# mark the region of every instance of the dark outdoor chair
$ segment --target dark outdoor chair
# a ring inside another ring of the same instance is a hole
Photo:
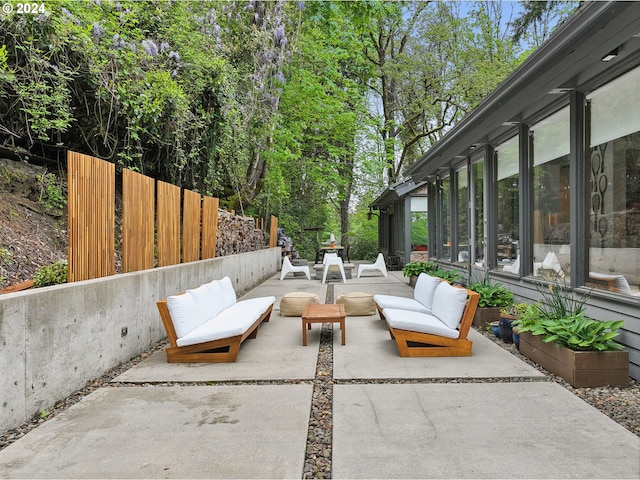
[[[316,256],[315,257],[315,262],[316,264],[323,263],[324,254],[325,252],[319,248],[317,247],[315,247]]]
[[[347,246],[346,248],[338,252],[339,257],[342,258],[343,262],[351,263],[350,262],[349,254],[350,246]]]

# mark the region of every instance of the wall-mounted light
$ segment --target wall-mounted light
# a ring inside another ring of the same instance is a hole
[[[369,212],[367,214],[367,220],[371,220],[373,216],[379,217],[379,215],[378,214],[373,212],[373,211],[370,206],[369,208]]]
[[[618,56],[619,52],[619,51],[618,47],[616,47],[601,59],[602,62],[608,62],[612,60]]]

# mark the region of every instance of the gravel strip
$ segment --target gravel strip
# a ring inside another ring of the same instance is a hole
[[[302,479],[315,478],[331,478],[333,384],[379,383],[399,384],[454,383],[489,383],[535,381],[552,381],[561,385],[636,435],[640,437],[640,382],[630,379],[630,384],[625,387],[574,388],[561,378],[550,373],[519,353],[514,344],[504,342],[488,331],[481,329],[476,330],[528,364],[545,374],[546,378],[541,379],[521,378],[493,378],[471,379],[467,378],[431,379],[360,379],[333,381],[333,323],[325,323],[322,328],[315,380],[270,381],[204,382],[165,382],[153,384],[165,386],[177,385],[302,384],[313,383],[313,393],[304,466],[302,474]],[[167,341],[162,341],[146,352],[111,370],[101,377],[88,382],[86,386],[56,405],[41,416],[37,415],[17,428],[0,434],[0,451],[49,419],[73,405],[87,395],[100,388],[144,387],[151,384],[112,383],[113,379],[147,358],[153,353],[166,347]],[[328,283],[326,303],[333,303],[333,285]]]

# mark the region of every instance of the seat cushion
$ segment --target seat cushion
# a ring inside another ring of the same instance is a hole
[[[424,313],[405,310],[393,309],[384,309],[383,313],[390,327],[397,329],[436,335],[443,337],[455,339],[459,338],[459,331],[455,329],[450,328],[433,315]]]
[[[431,276],[421,272],[416,282],[414,289],[414,299],[421,303],[427,310],[433,310],[433,300],[436,289],[440,283],[442,283],[440,278]]]
[[[425,313],[432,313],[431,310],[427,309],[423,304],[412,298],[403,297],[392,295],[384,295],[378,294],[373,296],[374,302],[383,310],[388,308],[393,309],[398,309],[415,311]]]
[[[467,293],[466,289],[455,287],[450,285],[446,282],[441,282],[436,289],[434,297],[434,302],[432,311],[434,316],[441,320],[445,325],[452,329],[457,329],[460,323],[462,315],[466,305],[467,299]]]
[[[306,305],[319,303],[319,298],[315,293],[301,292],[289,292],[283,296],[280,302],[280,315],[287,317],[293,316],[297,317],[301,317],[304,309]]]
[[[365,292],[352,292],[340,294],[336,300],[336,304],[344,304],[346,316],[366,316],[375,314],[376,308],[372,294]]]

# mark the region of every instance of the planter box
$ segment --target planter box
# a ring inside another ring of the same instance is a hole
[[[494,321],[498,322],[500,319],[500,307],[478,307],[475,313],[473,321],[473,325],[486,329]]]
[[[522,332],[520,336],[520,352],[539,365],[562,378],[576,388],[585,387],[594,387],[607,385],[618,386],[627,386],[629,381],[629,356],[628,351],[609,351],[605,352],[591,351],[575,351],[563,346],[553,343],[544,343],[541,336],[535,336],[528,332]]]

